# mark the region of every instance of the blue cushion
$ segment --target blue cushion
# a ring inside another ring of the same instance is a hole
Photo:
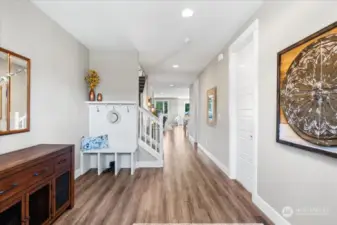
[[[109,146],[108,135],[100,135],[102,136],[92,137],[82,137],[81,142],[81,149],[84,151],[86,151],[94,149],[100,149],[109,148]]]

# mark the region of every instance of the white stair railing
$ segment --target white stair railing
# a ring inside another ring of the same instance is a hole
[[[143,108],[139,107],[139,128],[138,137],[140,146],[143,148],[159,160],[163,160],[163,130],[164,132],[163,123],[163,116],[157,117],[147,110]]]

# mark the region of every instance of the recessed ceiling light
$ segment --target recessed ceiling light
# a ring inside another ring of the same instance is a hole
[[[175,85],[174,84],[170,84],[170,87],[174,87]]]
[[[191,41],[189,37],[186,37],[184,40],[185,43],[187,44]]]
[[[175,68],[179,68],[179,65],[177,64],[175,64],[171,67]]]
[[[188,8],[187,8],[183,10],[182,13],[182,17],[186,18],[191,17],[192,17],[194,13],[193,10],[192,10]]]

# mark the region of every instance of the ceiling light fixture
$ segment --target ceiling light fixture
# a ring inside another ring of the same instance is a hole
[[[179,68],[179,65],[177,64],[175,64],[171,67],[175,68]]]
[[[192,17],[194,13],[193,10],[192,10],[188,8],[187,8],[183,10],[182,13],[182,17],[185,18]]]
[[[174,84],[170,84],[170,87],[174,87],[175,85]]]

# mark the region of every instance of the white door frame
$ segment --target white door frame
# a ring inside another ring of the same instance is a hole
[[[254,60],[253,64],[255,69],[252,76],[254,88],[254,107],[253,111],[254,115],[254,121],[253,154],[253,164],[254,168],[253,175],[253,196],[257,196],[257,167],[258,163],[257,159],[258,149],[258,20],[255,20],[236,40],[229,48],[229,119],[229,154],[230,158],[229,165],[229,174],[231,179],[237,179],[237,144],[236,146],[237,138],[237,114],[236,109],[237,105],[236,86],[236,64],[238,63],[236,58],[237,56],[236,52],[240,49],[245,46],[248,40],[253,41],[254,51]]]

